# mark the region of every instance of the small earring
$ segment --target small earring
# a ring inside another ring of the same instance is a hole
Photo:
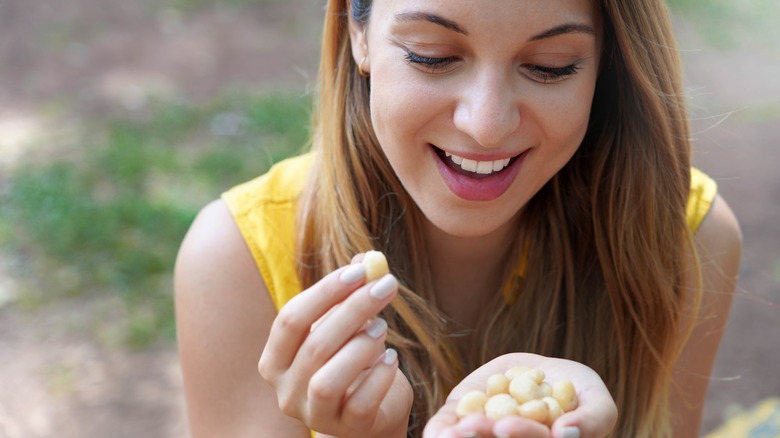
[[[361,60],[358,66],[358,72],[361,77],[367,78],[370,76],[370,72],[368,72],[364,71],[363,66],[364,63],[366,59],[365,55]]]

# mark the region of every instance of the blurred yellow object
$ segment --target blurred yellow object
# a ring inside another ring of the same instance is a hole
[[[776,438],[780,437],[780,398],[775,397],[765,399],[760,402],[751,409],[746,411],[741,411],[729,417],[725,423],[713,432],[705,436],[705,438],[737,438],[741,437],[750,438]]]

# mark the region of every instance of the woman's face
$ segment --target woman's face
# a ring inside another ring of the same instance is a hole
[[[375,0],[368,24],[364,30],[352,25],[353,55],[371,75],[370,115],[379,143],[400,180],[429,221],[444,232],[458,236],[484,236],[513,220],[533,195],[560,170],[576,151],[585,135],[599,64],[601,42],[599,12],[591,0]]]

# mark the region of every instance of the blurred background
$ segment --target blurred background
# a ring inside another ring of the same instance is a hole
[[[170,274],[178,245],[199,208],[226,189],[263,172],[271,163],[300,150],[306,140],[311,89],[316,73],[324,0],[0,0],[0,437],[177,437],[187,435],[175,341]],[[697,165],[712,176],[741,221],[744,238],[743,269],[727,331],[718,358],[705,411],[704,431],[715,437],[761,436],[780,437],[780,379],[776,373],[780,355],[780,175],[776,165],[780,152],[780,4],[776,0],[670,0],[684,64]]]

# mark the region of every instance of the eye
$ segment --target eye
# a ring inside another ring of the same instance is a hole
[[[422,56],[408,50],[407,49],[405,57],[406,61],[412,64],[420,67],[433,73],[440,72],[444,70],[458,59],[455,57],[430,57]]]
[[[549,67],[537,65],[525,65],[523,66],[535,80],[544,83],[548,83],[559,82],[566,79],[577,72],[579,68],[577,64],[572,64],[564,67]]]

